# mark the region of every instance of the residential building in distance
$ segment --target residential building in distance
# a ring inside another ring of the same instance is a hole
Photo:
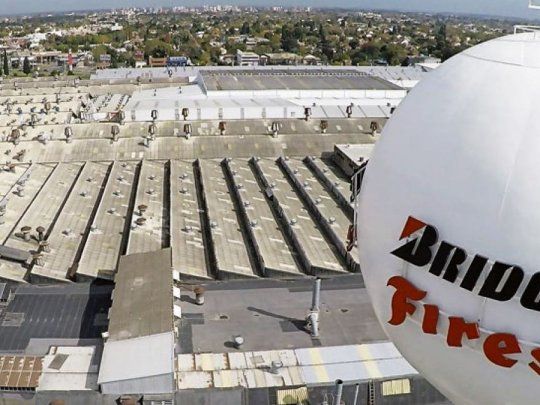
[[[237,50],[236,57],[236,63],[234,63],[238,66],[258,66],[260,63],[260,56],[257,54],[253,52],[246,52],[239,50]]]

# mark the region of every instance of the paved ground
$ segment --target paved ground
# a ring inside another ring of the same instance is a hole
[[[265,350],[354,344],[387,340],[386,335],[378,324],[360,275],[340,277],[324,281],[321,296],[321,338],[314,341],[304,329],[304,320],[311,304],[311,288],[313,283],[309,280],[281,281],[261,280],[257,282],[249,281],[229,282],[224,284],[214,283],[207,285],[206,300],[204,306],[198,306],[193,303],[192,293],[188,292],[183,293],[180,304],[183,318],[180,326],[179,351],[183,353],[200,352],[225,352],[237,350],[232,345],[233,336],[242,335],[246,341],[241,350]]]

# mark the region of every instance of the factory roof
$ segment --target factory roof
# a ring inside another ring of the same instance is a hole
[[[33,286],[28,285],[18,287],[13,297],[6,308],[0,324],[0,351],[21,352],[25,350],[33,340],[47,339],[53,345],[64,339],[94,339],[100,337],[102,332],[106,329],[107,318],[106,313],[110,303],[111,286],[97,286],[89,284],[81,285]]]
[[[182,301],[182,318],[179,330],[178,345],[180,354],[237,352],[232,342],[233,336],[240,335],[245,339],[241,351],[259,351],[329,346],[351,345],[386,341],[387,337],[377,321],[361,276],[356,274],[322,280],[321,298],[320,337],[314,340],[305,328],[305,318],[311,305],[313,279],[299,278],[283,281],[269,279],[228,281],[227,283],[213,283],[205,284],[205,304],[201,306],[197,305],[187,296],[183,294]]]
[[[384,93],[394,94],[396,104],[404,91],[374,91],[375,99],[358,95],[358,99],[341,90],[321,98],[314,92],[286,91],[263,97],[261,92],[236,98],[230,95],[208,96],[196,85],[177,87],[182,80],[143,80],[139,85],[134,77],[116,80],[109,86],[106,80],[37,80],[5,81],[0,91],[0,152],[6,163],[0,166],[0,195],[3,212],[0,230],[0,248],[4,253],[0,259],[0,280],[24,282],[83,282],[95,278],[114,279],[120,255],[147,252],[171,245],[174,268],[185,278],[205,279],[226,277],[226,268],[240,267],[242,276],[286,277],[345,270],[323,230],[312,218],[318,212],[311,212],[299,201],[289,208],[286,199],[297,198],[296,186],[284,191],[279,206],[271,207],[259,182],[263,176],[285,185],[290,181],[278,169],[253,175],[248,159],[255,155],[263,157],[320,155],[332,149],[335,143],[375,142],[369,128],[373,120],[381,126],[391,114]],[[277,80],[310,80],[314,77],[332,80],[371,80],[370,76],[348,67],[273,67],[264,69],[206,69],[217,77],[273,78]],[[276,243],[288,230],[275,213],[281,209],[307,219],[303,226],[294,226],[294,236],[302,236],[295,248],[291,240]],[[245,158],[230,164],[246,175],[224,180],[221,163],[225,157]],[[214,184],[220,185],[219,198],[229,201],[224,216],[215,201],[205,204],[215,196]],[[228,238],[239,245],[249,241],[259,253],[255,262],[249,248],[228,249]],[[142,204],[148,206],[145,226],[134,226],[139,218],[137,207]],[[307,258],[316,265],[301,265],[297,259],[304,246],[308,246]],[[247,235],[245,221],[252,222],[262,215],[266,219],[254,227],[252,236]],[[238,198],[232,200],[227,192],[239,183],[246,183]],[[203,233],[207,220],[214,221],[227,220],[213,231]],[[239,202],[253,204],[242,215],[238,209]],[[40,238],[44,238],[50,248],[34,254],[40,247]],[[305,104],[311,106],[311,119],[304,119]],[[114,113],[119,107],[125,112],[122,123]],[[194,158],[201,158],[201,171],[194,170]],[[184,123],[181,112],[189,107],[189,113]],[[145,144],[151,129],[155,129],[152,139]],[[212,248],[218,258],[216,267],[212,258]],[[159,116],[152,120],[152,110],[157,110]],[[265,235],[273,239],[268,245]],[[211,163],[204,159],[220,159]],[[28,235],[21,228],[31,229]]]
[[[52,347],[48,355],[44,356],[42,375],[39,382],[38,391],[55,391],[72,390],[76,391],[93,390],[98,390],[97,382],[99,363],[100,358],[95,346],[75,346],[73,347]]]
[[[204,137],[214,141],[192,149],[190,154],[216,154],[220,159],[148,160],[20,164],[11,170],[0,171],[0,196],[6,196],[4,222],[0,227],[0,238],[7,246],[27,255],[39,248],[39,228],[50,247],[29,265],[0,257],[0,279],[36,282],[68,281],[85,282],[96,278],[114,280],[120,255],[155,251],[167,246],[172,249],[172,267],[188,279],[226,278],[230,275],[243,276],[284,277],[346,272],[341,259],[346,230],[343,214],[349,215],[349,180],[335,167],[329,169],[326,164],[311,157],[283,159],[252,157],[253,153],[281,155],[285,150],[295,156],[301,149],[311,151],[321,141],[329,151],[333,147],[332,138],[326,136],[298,137],[283,134],[277,151],[264,146],[260,136],[237,138],[233,143],[229,137]],[[355,121],[348,120],[339,125],[342,132],[354,130]],[[323,219],[329,217],[338,219],[329,230]],[[166,149],[159,147],[158,151],[172,155],[178,153],[174,148]],[[243,157],[223,158],[241,149]],[[23,193],[17,191],[22,178],[26,178]],[[293,131],[291,124],[282,126],[281,131]],[[225,176],[226,165],[232,170],[234,176]],[[285,166],[293,167],[286,176],[281,168]],[[21,227],[30,227],[26,240]],[[266,191],[270,187],[275,198],[270,199]],[[300,121],[294,125],[296,130],[307,122]],[[230,195],[229,190],[239,190],[238,196]],[[350,263],[349,271],[356,271],[354,264]],[[355,135],[347,135],[345,139],[354,140]],[[231,128],[240,130],[240,122]],[[307,180],[312,187],[301,186]],[[143,216],[139,208],[145,206]],[[366,133],[363,138],[374,138]]]
[[[344,69],[343,67],[331,66],[264,66],[242,67],[233,68],[222,66],[186,66],[188,67],[169,68],[137,68],[105,69],[96,71],[91,78],[105,80],[134,79],[138,77],[151,78],[155,79],[160,78],[164,79],[169,77],[169,72],[176,78],[193,78],[197,76],[199,72],[213,72],[241,70],[246,71],[255,71],[262,70],[266,71],[273,70],[292,72],[299,70],[304,71],[308,70],[313,71],[325,71],[340,70]],[[429,73],[429,71],[420,66],[409,66],[405,67],[397,66],[350,66],[345,69],[364,73],[397,83],[409,81],[415,84]]]
[[[360,66],[355,68],[361,72],[381,78],[390,81],[420,81],[428,72],[420,66],[409,66],[405,67],[397,66]]]
[[[219,70],[215,71],[205,70],[200,73],[204,86],[208,91],[235,90],[402,90],[400,87],[382,79],[359,72],[354,69],[330,70],[321,69],[317,70],[310,69],[284,70],[275,69],[271,70],[233,69],[235,70]]]
[[[177,356],[178,383],[179,389],[218,387],[223,388],[242,387],[257,388],[277,386],[329,385],[340,379],[347,383],[368,381],[378,379],[389,379],[416,375],[417,371],[404,359],[392,343],[384,342],[351,345],[262,351],[251,352],[185,354]]]
[[[121,256],[115,280],[116,285],[113,295],[113,302],[109,314],[109,342],[163,333],[173,331],[173,311],[171,255],[170,247],[162,250]]]

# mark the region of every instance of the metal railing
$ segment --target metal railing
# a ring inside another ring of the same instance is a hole
[[[523,33],[535,33],[536,38],[536,34],[540,34],[540,26],[526,25],[515,25],[514,28],[514,34]],[[539,3],[538,9],[540,9],[540,5]]]

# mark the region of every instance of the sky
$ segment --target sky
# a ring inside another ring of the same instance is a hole
[[[185,5],[189,6],[211,4],[231,4],[261,6],[269,6],[274,5],[326,7],[330,4],[334,7],[354,8],[385,9],[407,11],[443,12],[491,15],[540,19],[540,10],[528,10],[528,0],[335,0],[329,3],[327,0],[207,0],[200,1],[194,0],[57,0],[50,1],[36,0],[0,0],[0,14],[8,13],[13,14],[62,11],[73,10],[83,10],[133,6],[159,6],[168,7]]]

